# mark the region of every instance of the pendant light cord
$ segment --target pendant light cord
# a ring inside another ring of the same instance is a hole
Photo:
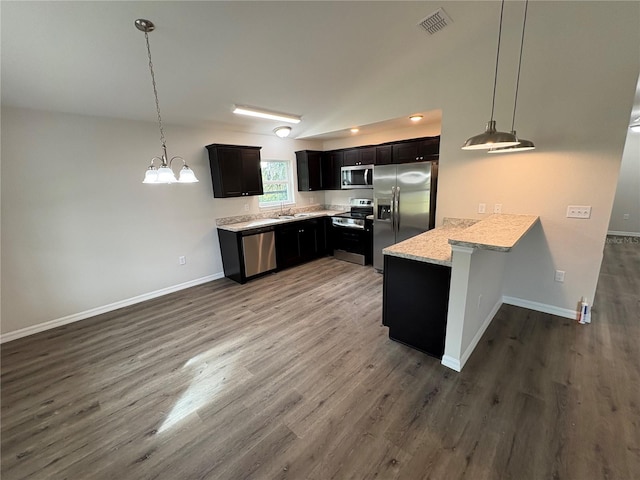
[[[527,14],[528,6],[528,0],[525,0],[525,6],[524,11],[522,32],[521,39],[520,52],[518,68],[517,75],[516,89],[515,91],[514,106],[511,131],[514,131],[516,113],[517,99],[518,99],[519,83],[521,67],[525,30]]]
[[[150,45],[149,43],[148,32],[144,31],[145,36],[149,63],[150,74],[151,72],[152,83],[156,106],[159,126],[161,143],[163,148],[163,152],[166,159],[166,143],[162,123],[157,90],[152,60],[151,59]]]
[[[493,94],[492,103],[491,118],[492,122],[494,118],[494,112],[496,91],[498,70],[499,60],[499,56],[501,40],[501,35],[503,16],[504,4],[504,0],[502,0],[501,5],[501,9],[499,27],[498,42],[497,47],[496,62],[494,80]]]

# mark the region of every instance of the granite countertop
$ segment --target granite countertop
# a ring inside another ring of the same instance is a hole
[[[512,249],[518,242],[533,226],[540,219],[536,215],[494,214],[466,229],[455,234],[449,238],[449,244],[474,248],[506,252]]]
[[[294,218],[256,218],[240,222],[218,225],[218,229],[234,232],[239,232],[267,226],[272,226],[314,218],[330,216],[336,215],[345,212],[342,210],[315,210],[292,215]]]
[[[382,254],[400,257],[422,262],[451,266],[451,245],[459,245],[474,248],[485,249],[505,252],[510,250],[529,230],[538,220],[538,216],[528,215],[494,214],[483,220],[459,219],[445,218],[442,226],[436,228],[384,249]]]

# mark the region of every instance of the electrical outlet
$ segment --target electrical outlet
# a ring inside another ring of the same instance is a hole
[[[478,206],[478,213],[483,214],[486,212],[486,204],[484,203],[479,203]]]
[[[630,214],[626,213],[624,214],[623,215],[623,220],[629,220],[630,218]]]
[[[494,213],[497,214],[503,213],[502,212],[502,204],[495,204],[494,207]]]
[[[568,205],[567,210],[566,218],[570,218],[589,219],[591,215],[591,206]]]
[[[186,257],[184,256],[180,256],[179,255],[178,260],[179,265],[185,265],[186,263]]]
[[[249,205],[250,204],[246,203],[244,205],[244,211],[248,212],[249,210]]]
[[[556,270],[554,280],[561,283],[564,282],[565,276],[565,272],[566,271]]]

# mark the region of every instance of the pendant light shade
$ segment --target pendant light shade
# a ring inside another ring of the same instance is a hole
[[[195,176],[194,172],[186,165],[184,165],[180,171],[180,173],[178,179],[178,183],[194,183],[198,182],[197,178]]]
[[[519,143],[514,134],[504,132],[496,131],[496,123],[494,119],[495,100],[500,48],[502,24],[504,5],[504,0],[502,0],[501,7],[499,26],[497,49],[492,102],[491,117],[489,122],[487,123],[485,132],[474,136],[468,139],[461,148],[464,150],[474,150],[487,149],[517,145]]]
[[[147,184],[193,183],[198,182],[193,171],[189,168],[181,157],[175,156],[168,161],[166,143],[162,123],[155,77],[152,63],[148,33],[155,30],[155,25],[151,21],[144,19],[137,19],[134,23],[137,29],[143,32],[145,36],[150,72],[151,76],[161,140],[162,156],[153,158],[146,172],[142,183]],[[172,161],[176,159],[183,160],[183,166],[178,180],[171,168]],[[158,168],[153,165],[157,159],[161,166]]]
[[[487,152],[492,154],[497,153],[513,153],[527,151],[535,149],[535,145],[531,141],[519,138],[517,136],[515,131],[510,132],[517,138],[519,143],[515,146],[499,147],[491,149]]]
[[[528,5],[528,0],[526,0],[524,9],[523,22],[519,60],[515,93],[514,100],[514,104],[512,120],[512,129],[511,133],[517,138],[515,128],[516,111],[519,87],[523,47]],[[519,144],[512,146],[497,147],[490,149],[488,153],[515,153],[533,150],[536,148],[532,141],[518,138]]]
[[[634,122],[633,121],[629,127],[633,132],[635,132],[640,133],[640,117],[638,117]]]
[[[513,133],[509,133],[496,131],[496,122],[492,120],[487,123],[485,132],[470,138],[466,141],[462,148],[464,150],[475,150],[508,147],[518,145],[519,141]]]

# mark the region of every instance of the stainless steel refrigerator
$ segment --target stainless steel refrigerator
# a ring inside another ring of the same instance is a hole
[[[424,232],[434,227],[435,223],[435,203],[437,183],[438,162],[421,162],[406,164],[375,166],[373,176],[374,202],[374,216],[373,263],[376,270],[383,272],[383,260],[382,249]]]

